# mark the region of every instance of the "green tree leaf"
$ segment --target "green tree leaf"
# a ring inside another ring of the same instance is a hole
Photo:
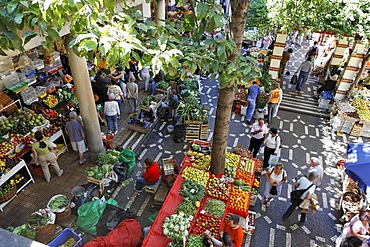
[[[21,24],[23,19],[23,14],[21,13],[17,13],[14,19],[15,23],[17,24]]]
[[[7,11],[9,14],[13,13],[13,11],[17,8],[17,4],[14,2],[9,2],[7,5]]]
[[[25,40],[24,41],[24,45],[28,43],[31,39],[37,36],[37,33],[29,31],[27,32],[22,36]]]

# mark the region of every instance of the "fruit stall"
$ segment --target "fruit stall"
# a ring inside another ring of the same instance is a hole
[[[370,137],[370,90],[362,87],[357,87],[353,92],[351,96],[348,101],[335,101],[333,108],[333,115],[336,116],[332,119],[332,123],[334,130],[340,133],[345,133],[349,134],[353,136],[357,136]]]
[[[32,160],[31,151],[31,142],[35,140],[33,139],[35,131],[41,131],[46,140],[47,140],[55,147],[54,149],[58,156],[67,151],[67,145],[62,131],[55,121],[52,125],[50,122],[42,113],[37,113],[30,109],[23,107],[22,109],[18,109],[11,115],[7,117],[2,116],[0,120],[0,186],[1,192],[0,203],[0,210],[10,202],[14,197],[20,191],[28,184],[33,181],[32,172],[35,172],[35,167],[30,164]],[[13,190],[6,190],[5,187],[11,188]]]
[[[254,185],[258,185],[254,177],[255,169],[255,160],[230,152],[226,152],[225,171],[222,175],[216,176],[209,171],[210,163],[210,157],[212,146],[211,142],[197,141],[191,142],[191,146],[182,162],[182,170],[173,185],[162,207],[147,236],[144,240],[143,245],[152,247],[161,246],[166,246],[171,242],[172,246],[185,246],[183,242],[186,239],[186,246],[202,246],[202,244],[196,245],[201,239],[207,229],[213,237],[218,237],[221,230],[226,224],[225,220],[232,214],[240,216],[241,220],[240,224],[246,234],[252,234],[254,231],[254,225],[255,213],[249,211],[250,201]]]

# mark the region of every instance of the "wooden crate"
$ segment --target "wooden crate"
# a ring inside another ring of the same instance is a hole
[[[104,179],[100,180],[96,179],[92,177],[87,177],[87,180],[91,183],[98,185],[99,185],[99,191],[102,196],[104,189]]]
[[[355,123],[352,128],[352,129],[350,133],[351,136],[356,136],[356,137],[360,136],[361,132],[362,132],[363,126],[360,124]]]
[[[199,139],[200,131],[200,125],[192,124],[190,124],[186,126],[186,135],[185,137],[186,141],[190,141],[194,140]]]
[[[201,124],[200,127],[200,140],[207,140],[208,138],[208,124]]]
[[[16,103],[17,101],[15,102],[6,94],[0,91],[0,111],[3,115],[8,116],[9,116],[18,109],[18,107]]]

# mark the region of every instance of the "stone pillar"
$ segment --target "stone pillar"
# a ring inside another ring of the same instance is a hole
[[[337,43],[335,53],[334,51],[333,57],[331,62],[331,66],[334,66],[339,65],[343,58],[343,56],[345,52],[348,47],[348,38],[346,37],[342,37],[344,38],[339,39]]]
[[[278,79],[279,75],[279,73],[280,63],[282,59],[282,55],[286,45],[286,39],[287,35],[286,34],[278,33],[276,39],[276,41],[274,45],[273,53],[271,57],[271,61],[269,69],[269,73],[272,77],[273,81],[274,80]]]
[[[66,45],[67,49],[68,54],[68,58],[71,70],[77,97],[79,103],[79,107],[84,123],[88,148],[89,148],[90,158],[93,162],[95,162],[99,154],[105,151],[101,135],[101,131],[98,118],[91,84],[87,66],[85,58],[78,57],[73,51],[73,50]],[[66,40],[66,44],[71,40],[67,38]]]
[[[156,23],[160,26],[164,26],[165,24],[164,19],[165,21],[166,8],[165,4],[165,0],[158,0],[157,2],[155,18]]]
[[[150,20],[151,18],[151,7],[150,2],[148,2],[144,1],[142,5],[143,10],[142,13],[143,17],[146,19]]]
[[[363,44],[357,43],[353,52],[345,69],[343,76],[340,81],[338,87],[336,91],[335,99],[341,100],[345,98],[346,95],[355,79],[361,65],[362,61],[364,57],[365,50],[365,46]]]

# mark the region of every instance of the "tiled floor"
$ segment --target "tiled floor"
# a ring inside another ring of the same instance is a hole
[[[17,226],[26,223],[29,217],[33,212],[46,207],[51,197],[57,194],[64,194],[70,198],[72,197],[71,192],[74,187],[88,183],[85,173],[85,170],[94,165],[89,161],[85,164],[81,166],[78,165],[77,155],[73,151],[69,150],[69,151],[61,155],[58,160],[60,167],[64,170],[64,174],[60,177],[57,177],[51,169],[52,178],[49,184],[47,183],[42,176],[33,175],[35,182],[30,184],[21,192],[5,207],[3,212],[0,212],[0,227],[5,228],[8,226]],[[113,147],[119,146],[133,133],[127,127],[129,107],[126,104],[123,110],[121,119],[119,119],[119,132],[115,137]],[[140,100],[148,94],[140,90],[139,96]],[[102,126],[101,131],[106,133],[106,127]]]

